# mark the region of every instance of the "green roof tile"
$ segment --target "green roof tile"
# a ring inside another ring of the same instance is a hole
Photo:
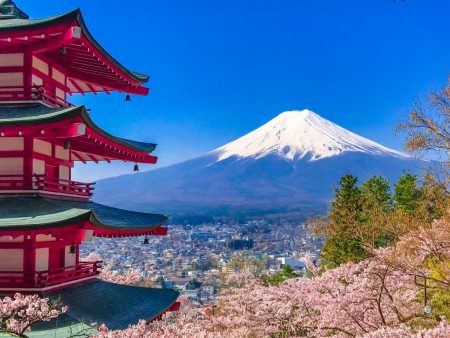
[[[67,108],[50,108],[40,104],[29,104],[31,105],[5,106],[0,106],[0,127],[5,126],[18,126],[42,124],[61,121],[76,117],[81,117],[87,126],[110,141],[114,142],[136,151],[150,153],[156,148],[156,144],[131,140],[111,135],[96,125],[90,117],[84,106],[71,107]]]
[[[38,324],[33,327],[32,331],[38,332],[44,330],[48,331],[57,327],[66,327],[80,322],[89,325],[96,322],[97,325],[104,324],[110,329],[117,330],[126,328],[131,324],[136,324],[140,319],[150,320],[158,316],[167,310],[177,300],[179,293],[171,289],[166,289],[148,288],[116,284],[99,280],[95,280],[81,285],[43,294],[43,296],[52,299],[59,300],[64,305],[69,307],[69,310],[65,317],[60,317],[60,326],[55,320]]]
[[[130,70],[125,67],[110,55],[95,39],[88,30],[83,18],[79,9],[60,15],[39,19],[18,19],[0,20],[0,34],[6,32],[44,28],[54,26],[63,23],[70,23],[76,20],[81,28],[85,37],[113,64],[125,73],[129,77],[142,84],[148,82],[149,76]]]
[[[91,202],[80,202],[52,199],[35,196],[25,197],[5,196],[0,198],[0,231],[3,229],[27,229],[48,228],[62,226],[84,221],[89,221],[99,228],[111,230],[142,230],[160,227],[167,221],[167,216],[156,214],[137,212],[114,208]]]

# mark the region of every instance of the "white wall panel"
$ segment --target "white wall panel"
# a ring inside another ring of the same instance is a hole
[[[23,249],[0,249],[0,271],[23,271]]]
[[[0,137],[0,151],[23,151],[24,149],[24,141],[23,137]]]

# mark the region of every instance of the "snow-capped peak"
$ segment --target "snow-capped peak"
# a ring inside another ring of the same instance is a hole
[[[264,157],[270,154],[276,154],[288,160],[306,159],[312,161],[318,160],[348,152],[360,152],[383,156],[393,156],[403,158],[410,157],[405,154],[388,148],[349,131],[339,126],[307,109],[300,111],[285,111],[264,125],[234,141],[223,146],[210,153],[217,155],[217,161],[221,161],[230,157],[246,158],[251,157],[256,159]]]

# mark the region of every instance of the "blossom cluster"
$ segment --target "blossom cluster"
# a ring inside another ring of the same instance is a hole
[[[56,302],[51,301],[47,298],[41,298],[37,295],[24,295],[16,293],[13,298],[9,297],[5,297],[0,300],[0,332],[8,332],[18,335],[22,335],[30,330],[33,324],[43,321],[49,321],[57,317],[61,314],[67,312],[67,307],[62,307]]]
[[[362,337],[366,338],[407,337],[443,338],[450,336],[450,326],[446,318],[438,320],[431,315],[425,315],[420,297],[422,290],[414,281],[415,276],[428,276],[430,271],[426,263],[430,257],[445,262],[450,261],[450,227],[448,221],[442,220],[434,223],[431,228],[414,231],[404,237],[394,247],[373,251],[374,257],[358,263],[348,263],[322,273],[309,260],[307,265],[313,277],[290,279],[279,285],[267,286],[249,268],[228,276],[223,286],[225,290],[219,297],[217,306],[196,307],[187,301],[178,313],[166,313],[161,319],[150,323],[142,322],[123,331],[108,331],[105,327],[96,337],[101,338],[132,337],[272,337],[295,337],[299,336],[318,337]],[[448,264],[443,264],[442,281],[446,282]]]
[[[127,270],[122,274],[120,274],[116,271],[112,270],[112,263],[108,262],[105,266],[103,266],[99,276],[99,278],[105,281],[119,284],[130,285],[134,285],[139,282],[142,278],[142,272],[138,269],[131,268]],[[102,261],[102,256],[96,253],[92,253],[87,256],[81,259],[88,262]]]

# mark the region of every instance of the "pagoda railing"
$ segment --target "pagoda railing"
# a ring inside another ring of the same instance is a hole
[[[65,194],[74,195],[78,197],[89,198],[93,195],[93,192],[95,183],[85,183],[62,179],[47,177],[44,175],[39,175],[35,174],[30,176],[18,175],[0,175],[0,193],[3,191],[20,191],[37,190],[46,192],[50,192],[58,194]]]
[[[63,98],[56,95],[55,89],[47,86],[34,86],[27,88],[23,86],[0,86],[0,102],[5,101],[10,101],[14,102],[21,101],[41,101],[49,105],[56,107],[69,107],[73,105]]]
[[[38,271],[34,273],[7,271],[0,271],[0,288],[36,288],[40,289],[55,286],[60,284],[72,282],[77,280],[95,276],[100,273],[102,261],[98,261],[94,262],[81,262],[76,265],[43,271]]]

